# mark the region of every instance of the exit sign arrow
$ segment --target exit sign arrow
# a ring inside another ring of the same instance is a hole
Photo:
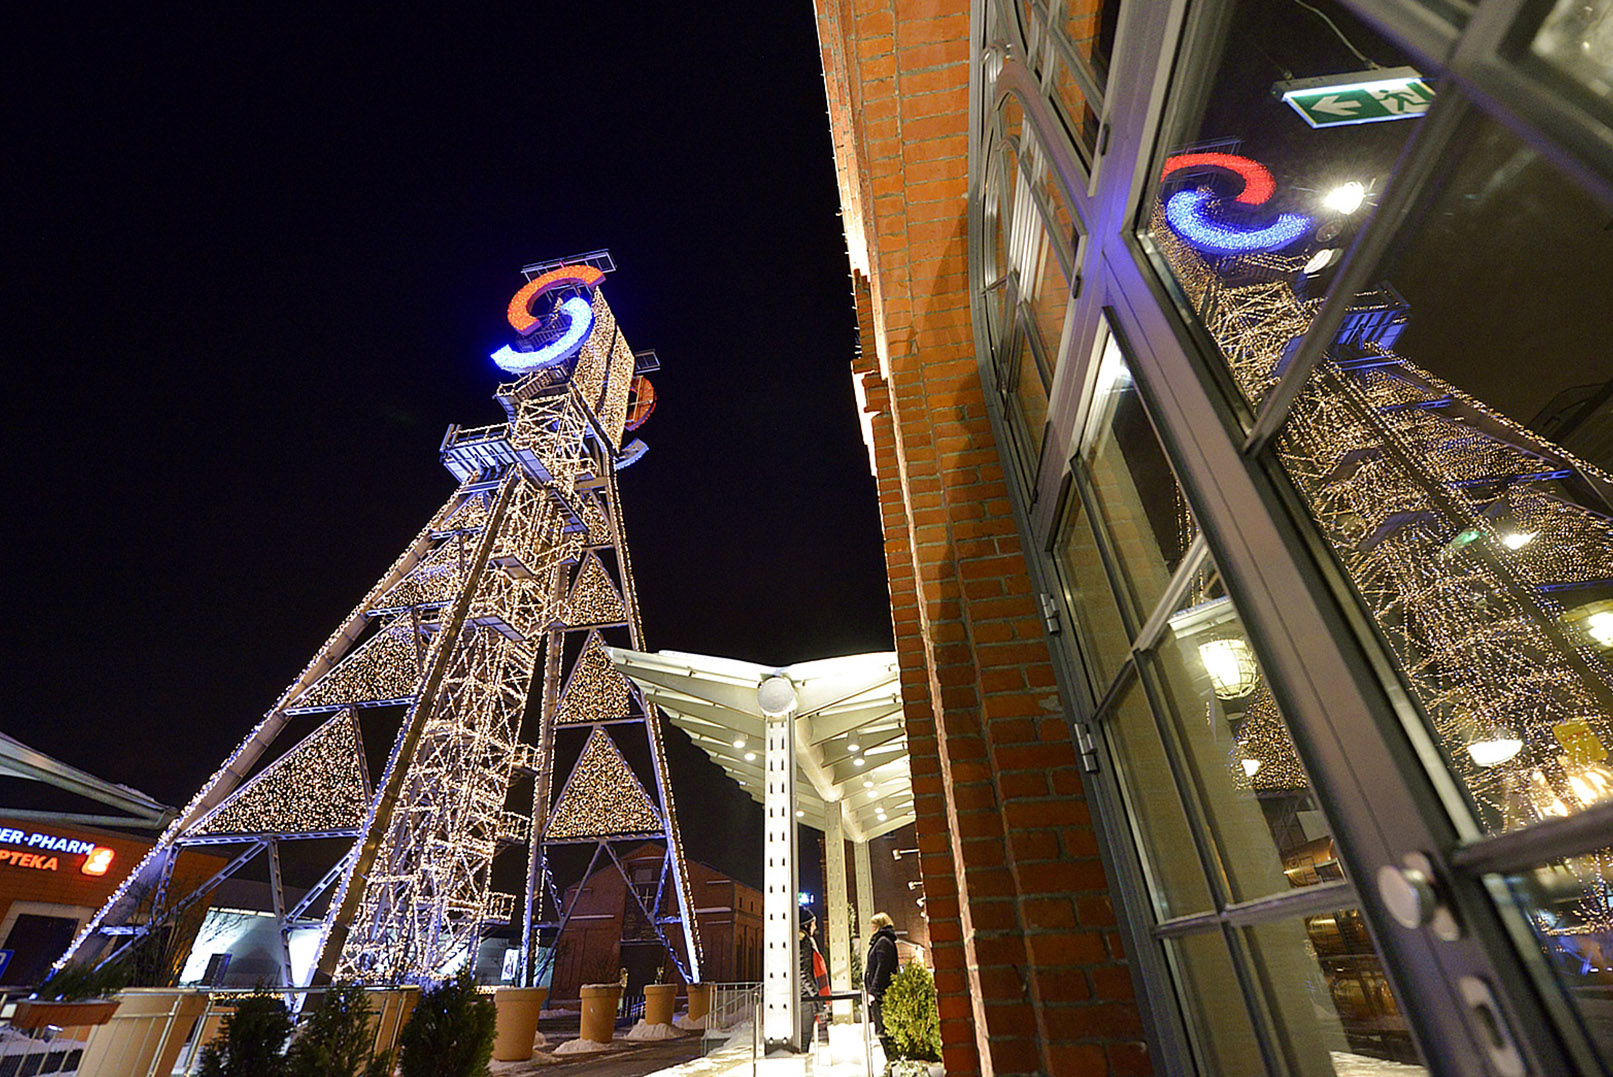
[[[1376,70],[1278,83],[1273,90],[1313,128],[1382,122],[1424,115],[1435,94],[1416,69],[1405,67]]]

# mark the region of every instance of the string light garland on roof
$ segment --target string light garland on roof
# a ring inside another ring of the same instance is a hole
[[[487,524],[488,502],[486,493],[477,492],[466,497],[454,508],[433,521],[431,527],[434,534],[443,535],[461,532],[472,532],[481,530]]]
[[[636,359],[622,336],[618,335],[612,350],[607,383],[600,415],[601,422],[613,447],[620,448],[626,425],[629,401],[635,378]]]
[[[610,528],[603,508],[598,497],[590,496],[584,498],[581,505],[581,517],[587,530],[587,542],[591,545],[606,545],[613,541]]]
[[[547,834],[552,838],[606,837],[616,835],[651,833],[661,829],[659,812],[608,734],[597,726],[591,733],[564,789],[551,814]]]
[[[193,836],[226,834],[273,835],[301,834],[354,829],[361,823],[368,799],[361,763],[356,719],[350,711],[338,713],[246,784],[190,831]]]
[[[594,328],[580,348],[571,382],[573,390],[585,406],[591,409],[600,409],[602,402],[602,396],[617,336],[615,319],[602,294],[596,291],[593,300]]]

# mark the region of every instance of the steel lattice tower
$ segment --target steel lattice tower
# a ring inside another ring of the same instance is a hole
[[[526,268],[527,283],[510,303],[509,319],[521,338],[493,358],[522,377],[496,391],[507,421],[480,428],[450,427],[439,455],[460,485],[83,930],[63,958],[106,963],[194,907],[218,884],[265,854],[281,937],[281,981],[293,983],[289,936],[298,927],[321,927],[317,974],[384,984],[438,979],[469,959],[486,930],[522,912],[522,983],[533,982],[543,895],[555,893],[545,851],[553,844],[593,843],[595,860],[622,841],[662,840],[668,850],[649,921],[688,981],[699,979],[699,944],[656,712],[604,656],[608,635],[638,647],[640,627],[614,472],[643,453],[643,443],[623,440],[653,409],[653,392],[642,375],[657,366],[653,353],[634,356],[598,287],[614,264],[603,252]],[[284,841],[347,838],[352,844],[295,906],[287,906],[279,856]],[[361,712],[387,707],[404,711],[383,771],[373,788],[364,761]],[[235,855],[214,876],[185,894],[168,893],[181,848],[227,846]],[[491,884],[494,855],[510,844],[528,846],[526,894],[496,892]],[[646,736],[647,774],[637,773],[616,737]],[[556,747],[569,737],[587,738],[577,761],[557,774]],[[544,671],[539,714],[532,721],[526,704],[540,663]],[[533,782],[530,817],[510,806],[527,778]],[[283,737],[295,743],[267,765],[259,765]],[[329,895],[323,918],[309,915]]]

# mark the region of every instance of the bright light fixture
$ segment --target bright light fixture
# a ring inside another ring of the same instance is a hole
[[[1256,758],[1250,757],[1245,757],[1240,760],[1241,766],[1246,776],[1252,778],[1262,767],[1262,761]]]
[[[1234,637],[1207,641],[1199,645],[1198,650],[1201,661],[1211,681],[1213,690],[1217,697],[1228,700],[1243,698],[1253,692],[1259,680],[1258,666],[1251,650],[1245,640]]]
[[[755,752],[746,752],[743,759],[747,762],[753,762],[756,760],[757,756]]]
[[[1508,549],[1515,550],[1522,548],[1536,537],[1538,532],[1511,531],[1501,535],[1500,540]]]
[[[1594,642],[1603,647],[1613,647],[1613,610],[1604,610],[1589,615],[1584,622],[1587,633]]]
[[[1306,274],[1315,274],[1333,263],[1341,253],[1340,248],[1325,248],[1314,253],[1301,270]]]
[[[738,737],[733,740],[732,745],[736,748],[744,748],[746,744],[746,739],[743,737]]]
[[[797,809],[794,815],[798,818],[804,817],[804,810]]]
[[[874,782],[870,779],[865,779],[862,784],[864,788],[873,788]]]
[[[854,739],[848,740],[847,747],[848,751],[854,754],[861,752],[861,745]]]
[[[1468,741],[1466,748],[1475,765],[1487,768],[1496,766],[1517,756],[1523,747],[1523,742],[1516,732],[1504,724],[1492,724],[1481,729]]]
[[[1330,190],[1323,198],[1324,207],[1339,214],[1348,215],[1355,213],[1365,203],[1366,189],[1359,181],[1349,181]]]
[[[859,756],[853,760],[855,766],[860,767],[864,766],[866,762],[864,757]]]

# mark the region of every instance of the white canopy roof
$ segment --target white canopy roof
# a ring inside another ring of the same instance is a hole
[[[778,667],[673,651],[650,653],[610,647],[611,660],[680,728],[758,802],[762,802],[764,721],[757,699],[757,687],[772,676],[788,678],[796,695],[797,805],[801,822],[824,831],[828,811],[839,810],[848,836],[859,841],[879,836],[915,820],[896,654],[884,652],[813,661]]]

